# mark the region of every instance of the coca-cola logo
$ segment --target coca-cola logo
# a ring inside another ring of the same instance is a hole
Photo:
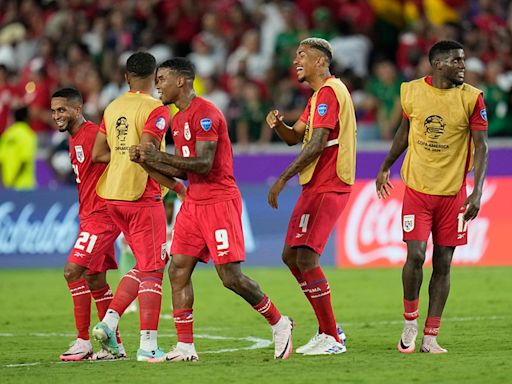
[[[65,211],[62,203],[54,203],[45,211],[36,213],[36,204],[28,203],[16,210],[16,203],[9,201],[0,203],[0,255],[19,254],[67,254],[72,247],[78,231],[78,223],[77,219],[78,209],[78,203],[73,204]]]
[[[365,265],[383,259],[394,265],[403,263],[406,258],[406,247],[402,240],[401,212],[402,204],[401,196],[396,191],[387,200],[379,200],[375,192],[375,186],[373,182],[368,182],[355,197],[355,200],[351,206],[344,231],[343,251],[350,263],[354,265]],[[468,246],[457,247],[454,256],[454,262],[471,263],[476,263],[482,258],[488,245],[488,231],[490,223],[489,219],[480,214],[469,226],[469,233]],[[481,208],[489,201],[496,191],[497,185],[493,183],[486,183],[481,201]],[[432,258],[432,242],[430,237],[427,247],[427,261]],[[468,194],[472,186],[468,184]]]

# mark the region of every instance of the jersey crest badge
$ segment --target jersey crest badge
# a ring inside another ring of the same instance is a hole
[[[327,104],[319,104],[317,108],[317,111],[320,116],[324,116],[327,112],[328,108]]]
[[[160,117],[156,120],[155,124],[156,128],[162,131],[166,128],[166,124],[165,119],[164,117]]]
[[[85,159],[85,155],[83,149],[84,148],[80,145],[74,146],[76,155],[77,160],[81,163],[83,163]]]
[[[403,220],[403,228],[404,232],[410,232],[414,229],[415,223],[415,215],[413,214],[411,215],[404,215]]]
[[[480,110],[480,115],[484,121],[487,121],[487,113],[485,108],[484,108]]]
[[[190,129],[189,124],[188,122],[185,122],[184,129],[184,137],[186,140],[190,140],[191,138],[191,133]]]
[[[200,120],[200,124],[201,128],[205,131],[209,131],[211,129],[212,125],[212,120],[208,118],[204,118]]]

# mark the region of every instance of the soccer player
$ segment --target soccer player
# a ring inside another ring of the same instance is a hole
[[[156,361],[197,361],[198,357],[193,340],[193,292],[191,276],[198,261],[207,262],[212,258],[219,276],[225,287],[239,295],[266,319],[272,328],[275,345],[274,358],[287,359],[292,351],[292,320],[281,314],[271,301],[260,289],[257,283],[242,273],[241,262],[245,260],[241,215],[242,206],[241,197],[233,175],[233,156],[225,119],[221,111],[211,102],[196,96],[193,86],[195,71],[191,62],[183,58],[174,58],[161,64],[157,70],[156,87],[165,105],[175,104],[179,111],[173,118],[171,127],[176,148],[176,156],[156,150],[156,146],[145,144],[131,148],[132,161],[147,164],[165,175],[189,179],[189,184],[185,199],[176,218],[171,249],[172,259],[169,272],[172,291],[173,314],[177,331],[178,343],[165,357]]]
[[[106,270],[117,268],[114,250],[114,243],[120,232],[109,216],[104,200],[95,194],[96,183],[105,169],[105,164],[93,164],[92,159],[92,149],[99,127],[94,123],[86,121],[82,113],[83,102],[81,94],[74,88],[64,88],[55,92],[51,99],[51,107],[52,117],[60,132],[68,132],[70,158],[78,189],[80,229],[78,237],[70,253],[64,269],[64,274],[73,300],[75,320],[78,336],[69,349],[59,357],[64,361],[76,361],[91,358],[93,350],[89,336],[91,297],[95,300],[99,319],[103,318],[112,299],[112,292],[106,280]],[[111,359],[115,357],[103,349],[94,355],[94,359]],[[120,352],[117,357],[125,357],[125,351],[117,334]]]
[[[407,148],[401,172],[406,188],[403,201],[402,218],[403,239],[407,245],[407,258],[402,271],[403,295],[405,325],[397,348],[402,353],[414,353],[418,327],[417,323],[419,294],[422,281],[427,241],[431,232],[434,246],[432,259],[433,271],[429,287],[429,305],[420,352],[447,353],[436,341],[440,325],[442,313],[450,290],[450,266],[455,247],[467,243],[467,223],[478,215],[487,164],[487,123],[486,110],[481,91],[464,82],[465,67],[463,46],[456,41],[440,41],[432,46],[429,52],[429,60],[432,67],[432,75],[401,84],[401,98],[403,119],[394,139],[389,153],[381,166],[376,179],[376,187],[379,198],[388,198],[393,187],[390,181],[390,167]],[[466,198],[466,176],[474,161],[475,180],[473,192]]]
[[[107,208],[114,222],[122,231],[136,259],[136,264],[122,279],[106,314],[102,321],[94,327],[93,334],[101,343],[103,347],[115,355],[120,352],[114,335],[121,315],[134,299],[138,297],[140,317],[140,347],[137,352],[137,361],[145,361],[150,358],[164,356],[164,352],[159,349],[157,343],[157,333],[161,304],[161,288],[163,271],[168,258],[166,250],[166,222],[160,184],[141,167],[130,161],[128,150],[132,145],[150,143],[158,148],[164,147],[163,137],[168,127],[170,116],[170,110],[158,100],[150,96],[153,87],[156,64],[155,58],[151,54],[144,52],[136,52],[129,57],[126,64],[126,77],[130,91],[118,97],[107,106],[93,149],[93,161],[109,163],[96,186],[96,193],[106,200]]]
[[[354,109],[348,90],[342,82],[330,74],[329,68],[332,58],[332,47],[326,40],[318,38],[307,38],[300,43],[294,60],[294,64],[299,82],[307,81],[314,92],[299,120],[292,127],[283,123],[283,116],[276,110],[270,111],[266,121],[289,146],[302,142],[302,151],[271,187],[268,196],[268,202],[272,208],[278,209],[278,197],[289,179],[299,173],[299,182],[303,186],[302,191],[291,216],[282,255],[282,259],[298,282],[314,311],[318,321],[318,332],[308,343],[298,348],[297,352],[306,355],[316,355],[339,354],[346,351],[344,332],[337,326],[333,312],[329,285],[320,265],[320,256],[339,216],[347,203],[355,176],[356,125]]]

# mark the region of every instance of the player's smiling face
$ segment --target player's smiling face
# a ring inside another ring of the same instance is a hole
[[[447,56],[442,59],[442,66],[443,76],[454,85],[460,85],[464,82],[465,74],[465,57],[463,49],[452,49]]]
[[[52,118],[60,132],[64,132],[70,129],[80,114],[80,108],[73,104],[73,103],[62,97],[55,97],[51,99],[51,108]]]
[[[160,95],[160,99],[164,105],[172,104],[175,103],[179,95],[178,78],[179,77],[176,72],[166,67],[162,67],[157,70],[155,82],[155,87]]]
[[[316,57],[312,48],[306,45],[299,45],[298,49],[297,49],[295,58],[293,63],[296,69],[297,77],[299,82],[303,82],[307,80],[307,76],[311,73]]]

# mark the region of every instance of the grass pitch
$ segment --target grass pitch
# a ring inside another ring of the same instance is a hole
[[[126,314],[121,321],[121,331],[130,361],[59,363],[58,357],[75,337],[70,296],[60,270],[51,269],[31,270],[0,270],[0,383],[159,383],[168,382],[203,383],[404,383],[510,383],[512,372],[512,268],[453,268],[451,293],[443,318],[439,342],[450,351],[445,355],[414,354],[402,355],[395,349],[402,327],[401,271],[397,269],[347,270],[326,269],[333,294],[333,304],[338,321],[342,324],[348,337],[348,352],[342,356],[306,357],[295,354],[287,361],[274,361],[271,334],[264,320],[237,296],[223,288],[212,267],[197,269],[194,278],[196,300],[194,312],[197,349],[200,357],[199,363],[168,363],[159,364],[137,363],[134,358],[138,343],[138,314]],[[315,331],[313,313],[294,280],[285,269],[246,268],[245,272],[259,282],[262,288],[282,311],[295,319],[294,346],[299,346],[308,341]],[[174,327],[170,316],[169,281],[165,280],[159,345],[167,351],[175,342]],[[426,269],[420,303],[420,324],[424,322],[427,304],[427,289],[430,272]],[[112,283],[119,279],[114,272],[109,278]]]

